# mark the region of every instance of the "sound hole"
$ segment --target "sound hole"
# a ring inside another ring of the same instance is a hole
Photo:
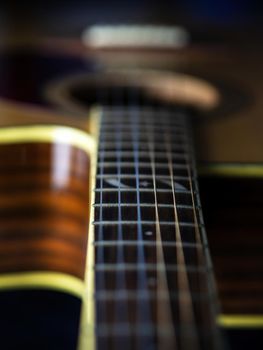
[[[74,100],[80,103],[85,106],[90,106],[98,103],[102,104],[106,106],[117,106],[121,105],[123,106],[136,105],[145,106],[160,103],[160,100],[146,95],[143,89],[135,87],[123,86],[109,86],[91,87],[87,85],[82,85],[78,86],[73,86],[70,92]]]
[[[149,95],[146,91],[139,87],[134,87],[122,85],[116,86],[104,85],[99,86],[87,84],[83,83],[84,84],[78,84],[70,87],[70,96],[75,102],[80,104],[84,107],[89,107],[98,104],[106,106],[141,106],[139,107],[148,106],[157,106],[161,104],[164,105],[162,101]],[[164,104],[167,106],[170,104],[166,103]]]
[[[154,107],[164,106],[169,107],[177,106],[200,110],[205,113],[213,111],[219,103],[220,97],[216,89],[206,82],[190,76],[173,74],[175,75],[156,73],[142,73],[137,71],[136,73],[109,73],[101,74],[95,73],[88,75],[78,75],[67,78],[62,81],[57,81],[48,85],[45,94],[47,99],[66,110],[72,111],[76,114],[86,116],[90,107],[95,105],[114,106],[134,106],[145,107],[149,106]]]

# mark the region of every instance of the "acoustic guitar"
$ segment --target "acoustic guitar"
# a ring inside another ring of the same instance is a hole
[[[0,67],[1,71],[0,90],[0,168],[1,213],[0,220],[0,263],[1,343],[3,349],[22,349],[139,350],[263,349],[262,229],[263,152],[260,89],[262,82],[259,74],[248,62],[248,53],[231,52],[231,60],[220,46],[185,46],[186,34],[177,28],[94,27],[86,32],[82,41],[70,39],[44,39],[36,43],[13,43],[1,46]]]

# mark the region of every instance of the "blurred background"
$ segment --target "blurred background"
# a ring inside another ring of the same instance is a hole
[[[182,1],[162,0],[140,0],[124,1],[116,0],[112,1],[100,0],[93,1],[71,0],[69,1],[1,1],[0,10],[0,28],[2,35],[38,35],[79,36],[86,26],[95,23],[135,23],[172,24],[183,25],[193,30],[196,40],[210,40],[213,36],[218,39],[223,38],[231,40],[232,34],[244,42],[260,40],[262,32],[262,2],[258,0],[245,0],[241,1],[229,0],[186,0]]]

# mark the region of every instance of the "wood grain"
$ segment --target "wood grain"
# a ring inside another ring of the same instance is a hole
[[[0,243],[0,273],[28,271],[53,271],[65,273],[83,279],[84,273],[88,232],[89,208],[89,172],[90,160],[88,155],[82,150],[67,144],[28,143],[0,146]]]

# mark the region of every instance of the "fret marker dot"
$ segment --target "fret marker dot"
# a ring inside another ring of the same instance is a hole
[[[147,236],[152,236],[153,234],[153,232],[151,231],[146,231],[144,234]]]
[[[140,184],[140,186],[144,187],[148,187],[149,186],[149,182],[147,181],[141,181]]]

